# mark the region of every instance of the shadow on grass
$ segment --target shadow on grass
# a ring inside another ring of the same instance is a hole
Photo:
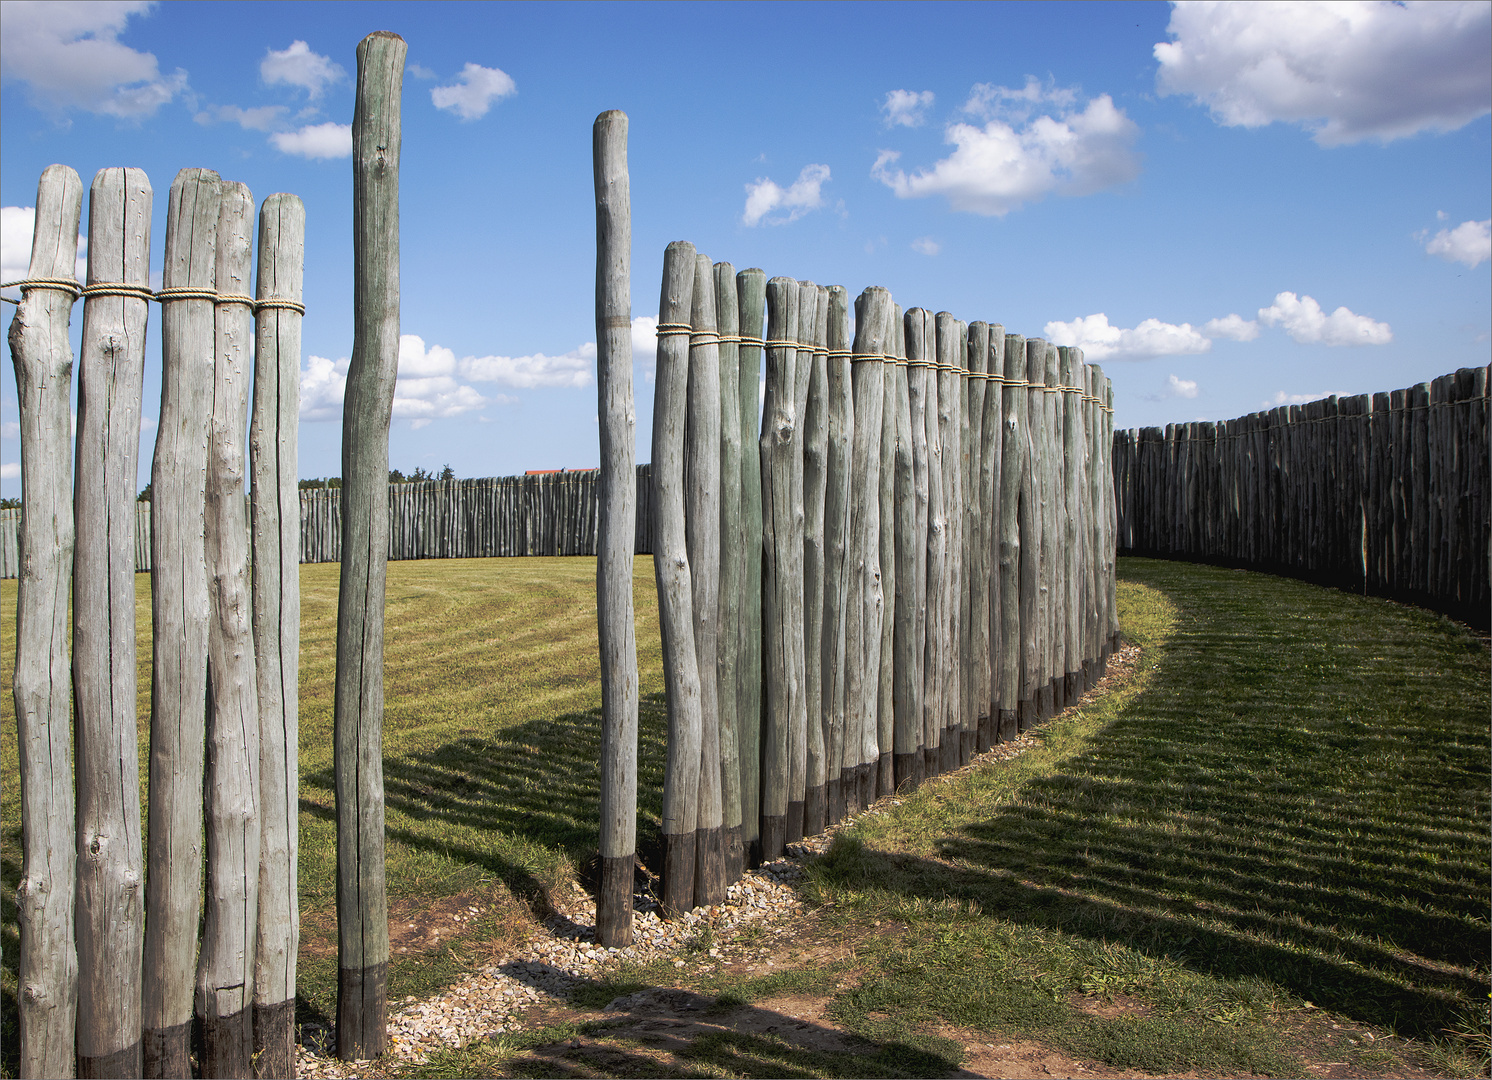
[[[1054,774],[1030,781],[991,815],[964,823],[935,842],[936,859],[880,853],[852,841],[839,843],[820,867],[827,883],[915,898],[973,900],[991,917],[1125,945],[1225,979],[1260,978],[1312,1003],[1412,1036],[1439,1036],[1487,998],[1488,744],[1485,649],[1445,619],[1275,578],[1191,567],[1182,573],[1128,559],[1130,575],[1164,592],[1179,610],[1178,623],[1145,690],[1130,701],[1088,749],[1064,761]]]
[[[384,759],[384,778],[389,840],[480,866],[541,915],[548,914],[544,883],[520,855],[536,846],[565,857],[576,870],[583,870],[596,854],[599,845],[601,725],[599,713],[573,713],[514,726],[485,737],[469,735],[430,749]],[[638,850],[644,851],[656,846],[661,814],[666,724],[662,694],[647,695],[640,704],[638,774]],[[303,785],[331,794],[335,786],[331,769],[303,776]],[[324,804],[302,799],[303,811],[333,822],[335,816]],[[475,833],[498,841],[478,847],[459,838]]]

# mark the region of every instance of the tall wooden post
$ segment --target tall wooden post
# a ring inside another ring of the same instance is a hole
[[[821,670],[821,720],[825,749],[826,822],[832,824],[842,819],[845,812],[842,773],[845,761],[846,675],[846,610],[850,578],[849,509],[850,469],[854,427],[847,291],[840,285],[830,288],[826,342],[827,391],[826,480],[824,530],[824,615],[818,660]]]
[[[1019,335],[1007,334],[1005,342],[1000,482],[999,545],[1000,600],[999,665],[999,702],[996,731],[999,742],[1013,741],[1019,730],[1019,713],[1023,696],[1023,665],[1022,620],[1024,589],[1020,579],[1024,562],[1022,547],[1024,532],[1022,515],[1029,512],[1025,501],[1026,463],[1028,440],[1025,340]]]
[[[660,303],[651,460],[654,562],[657,585],[668,722],[667,756],[662,816],[663,863],[662,902],[666,915],[680,915],[694,906],[702,726],[701,677],[696,657],[691,574],[686,533],[685,451],[690,324],[697,255],[691,243],[675,241],[665,251]]]
[[[202,1072],[214,1076],[248,1076],[252,1071],[252,996],[260,866],[259,776],[259,715],[251,620],[245,451],[254,330],[250,291],[254,203],[246,185],[224,183],[217,226],[215,338],[216,350],[206,478],[205,547],[210,606],[208,646],[208,708],[205,800],[207,869],[205,917],[196,978],[196,1013],[202,1036]]]
[[[766,274],[756,267],[737,273],[736,290],[740,340],[738,385],[741,440],[742,540],[745,552],[739,662],[737,672],[742,844],[747,861],[756,866],[761,860],[761,749],[763,673],[763,470],[761,456],[758,393],[762,371],[764,349],[762,335],[765,310]]]
[[[794,648],[793,637],[801,638],[802,595],[801,580],[794,572],[801,559],[801,540],[793,525],[801,514],[801,502],[794,499],[792,459],[802,439],[794,395],[799,311],[796,280],[778,277],[767,283],[766,295],[768,318],[764,412],[759,441],[763,511],[763,682],[765,693],[761,756],[761,859],[766,862],[781,857],[786,843],[789,795],[790,728],[795,712],[805,713],[801,672],[795,664],[802,652]],[[793,558],[796,539],[799,559]]]
[[[980,540],[986,585],[982,611],[983,624],[979,631],[983,645],[982,694],[987,714],[979,746],[986,751],[999,740],[999,679],[1001,587],[999,564],[1000,530],[1000,497],[1004,420],[1004,373],[1005,332],[1001,324],[993,324],[988,330],[989,350],[986,362],[986,382],[981,429],[980,476],[982,519]]]
[[[398,358],[400,284],[399,265],[399,190],[401,91],[407,44],[396,34],[380,30],[365,37],[357,47],[357,84],[353,131],[354,342],[343,407],[342,479],[343,542],[339,591],[334,723],[334,773],[337,821],[338,991],[338,1054],[345,1061],[382,1055],[386,1045],[388,938],[385,866],[382,756],[384,600],[388,543],[388,435]]]
[[[719,332],[720,464],[720,609],[718,639],[717,705],[719,712],[720,767],[723,832],[722,847],[727,885],[739,880],[745,868],[745,853],[742,846],[739,673],[743,654],[742,623],[746,602],[744,594],[747,554],[740,540],[743,534],[742,444],[740,396],[739,319],[734,266],[724,261],[712,267],[717,322]]]
[[[825,519],[827,475],[829,394],[828,384],[827,328],[829,296],[825,286],[804,290],[805,300],[800,317],[800,335],[809,347],[809,386],[804,419],[804,633],[806,700],[805,749],[806,770],[802,833],[811,836],[823,831],[827,818],[826,753],[823,724],[824,686],[821,658],[825,608]],[[809,315],[808,325],[803,325],[804,315]]]
[[[720,497],[720,421],[719,338],[716,322],[713,266],[708,256],[696,254],[692,295],[685,447],[686,534],[691,583],[693,629],[700,686],[701,725],[694,907],[723,903],[726,889],[723,835],[718,694],[719,683]]]
[[[22,804],[22,876],[16,899],[19,928],[18,992],[20,1076],[73,1076],[78,986],[78,959],[74,924],[76,872],[75,821],[71,731],[73,692],[67,634],[69,577],[73,573],[74,519],[71,491],[70,398],[73,357],[67,334],[76,288],[61,283],[74,279],[82,192],[80,177],[65,165],[52,165],[43,172],[38,187],[29,279],[53,279],[57,284],[25,287],[8,335],[19,400],[23,505],[19,541],[18,597],[13,684]],[[103,355],[99,363],[121,369],[120,413],[128,413],[129,358]],[[105,430],[111,402],[106,395],[91,406],[103,415],[85,431]],[[134,374],[134,402],[139,415],[139,376]],[[114,297],[112,308],[122,315],[124,298]],[[85,381],[94,378],[85,350]],[[115,659],[106,634],[106,664]]]
[[[144,1074],[153,1077],[189,1077],[194,975],[200,914],[202,812],[209,604],[204,551],[205,478],[214,357],[214,315],[216,231],[220,202],[219,176],[206,170],[186,169],[177,174],[170,191],[163,272],[164,291],[182,290],[162,305],[162,394],[152,470],[151,530],[153,669],[149,780],[149,839],[143,983]]]
[[[250,432],[253,633],[259,705],[261,833],[258,926],[254,955],[253,1043],[255,1077],[266,1080],[295,1076],[294,1014],[298,941],[298,689],[300,613],[299,558],[298,428],[305,219],[303,202],[292,194],[275,194],[266,199],[260,211],[256,295],[258,303]]]
[[[893,764],[895,788],[916,784],[922,776],[920,651],[915,641],[919,595],[917,579],[917,552],[922,546],[916,535],[916,507],[906,322],[902,308],[893,306],[893,316],[896,446],[894,465],[894,506],[893,693]]]
[[[894,630],[897,582],[895,523],[895,463],[898,432],[896,410],[897,358],[902,327],[899,312],[888,296],[881,366],[882,390],[880,447],[878,456],[879,496],[879,562],[881,574],[882,609],[880,615],[881,638],[879,656],[876,740],[877,756],[873,764],[875,798],[893,794],[895,789],[893,746],[895,711],[894,673]]]
[[[630,192],[627,155],[628,117],[613,109],[599,115],[593,126],[593,160],[597,223],[596,320],[601,461],[597,582],[598,629],[602,678],[602,735],[600,835],[601,882],[597,902],[597,938],[606,947],[623,947],[631,944],[635,856],[639,688],[638,683],[632,583],[636,507],[635,430],[632,372],[630,285]]]
[[[915,666],[918,761],[912,763],[914,784],[937,774],[932,716],[935,711],[929,695],[929,672],[934,644],[930,636],[929,585],[929,525],[931,460],[927,426],[929,390],[936,397],[936,385],[931,373],[936,362],[929,358],[928,312],[921,308],[913,308],[904,313],[904,342],[908,367],[910,429],[914,522],[910,541],[915,561],[912,577],[915,592],[910,625],[910,651]]]
[[[959,540],[963,510],[960,487],[960,407],[963,391],[961,373],[965,342],[959,321],[946,311],[936,315],[938,388],[937,433],[942,473],[942,570],[939,576],[941,598],[940,641],[941,659],[940,761],[943,772],[959,767],[962,741],[959,646],[961,554]]]
[[[879,750],[877,746],[880,662],[884,603],[880,559],[880,482],[884,395],[883,358],[889,346],[888,329],[892,308],[890,293],[882,287],[870,287],[857,298],[851,375],[854,399],[854,425],[851,468],[850,515],[851,572],[849,620],[847,624],[847,728],[844,783],[856,785],[845,792],[851,811],[874,802]]]

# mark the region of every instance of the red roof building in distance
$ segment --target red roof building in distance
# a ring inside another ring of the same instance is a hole
[[[583,469],[533,469],[525,471],[525,475],[541,475],[563,473],[569,473],[587,471],[597,471],[597,466]]]

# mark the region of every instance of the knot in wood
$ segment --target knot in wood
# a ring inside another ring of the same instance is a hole
[[[39,986],[29,982],[22,991],[22,995],[28,1003],[39,1004],[45,1002],[47,997],[45,991]]]

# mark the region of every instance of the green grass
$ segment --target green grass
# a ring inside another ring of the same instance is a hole
[[[939,1023],[1038,1041],[1118,1068],[1213,1073],[1298,1073],[1316,1015],[1414,1038],[1448,1074],[1485,1070],[1488,913],[1488,655],[1484,642],[1435,614],[1277,578],[1185,564],[1122,559],[1120,598],[1125,637],[1144,646],[1139,675],[1125,688],[1043,727],[1040,745],[1014,761],[938,781],[857,827],[811,868],[810,897],[864,937],[851,967],[805,968],[752,979],[709,978],[698,987],[726,1011],[784,992],[826,995],[835,1020],[866,1041],[862,1052],[824,1057],[758,1036],[708,1038],[677,1060],[680,1075],[934,1075],[957,1066],[958,1049],[934,1031]],[[462,894],[481,902],[482,920],[436,950],[394,956],[390,999],[430,992],[526,932],[554,889],[570,888],[597,843],[599,729],[593,559],[391,562],[387,606],[385,758],[390,902],[412,909]],[[301,1019],[326,1019],[335,1006],[334,843],[331,744],[337,566],[304,566],[301,692]],[[15,1070],[15,892],[21,855],[9,649],[0,650],[0,863],[4,1072]],[[639,559],[636,580],[642,713],[639,842],[645,850],[658,831],[664,747],[656,602],[649,559]],[[519,1064],[532,1048],[574,1036],[557,1030],[481,1044],[442,1058],[421,1075],[478,1075],[564,1065]],[[678,983],[671,965],[622,973],[576,1003],[595,1007],[634,988]],[[139,577],[141,735],[149,712],[149,579]],[[13,641],[15,581],[0,583],[5,641]],[[1333,1048],[1371,1073],[1381,1048]],[[617,1073],[658,1064],[620,1051]],[[888,919],[906,929],[893,935],[870,929]]]

